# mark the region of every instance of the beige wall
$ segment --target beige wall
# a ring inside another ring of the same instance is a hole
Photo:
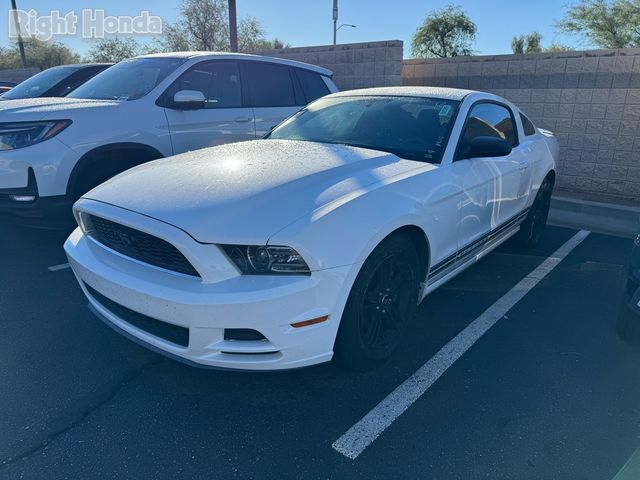
[[[340,90],[344,90],[377,86],[400,85],[402,81],[401,77],[403,65],[403,42],[398,40],[376,42],[302,47],[263,51],[260,54],[291,59],[326,67],[334,72],[334,81]]]
[[[35,74],[41,70],[38,68],[27,68],[25,69],[10,69],[0,70],[0,81],[5,81],[19,83]]]
[[[405,60],[403,71],[403,84],[443,86],[489,91],[513,101],[539,126],[554,131],[562,146],[558,183],[560,189],[597,198],[608,197],[640,202],[640,49],[621,49],[578,52],[462,57],[450,59]]]

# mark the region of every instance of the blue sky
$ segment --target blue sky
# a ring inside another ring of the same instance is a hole
[[[357,28],[343,27],[338,33],[338,43],[346,43],[393,39],[399,39],[405,41],[405,56],[409,55],[410,38],[424,18],[430,11],[452,3],[460,4],[479,28],[475,49],[482,54],[510,53],[510,40],[515,35],[536,30],[543,34],[543,44],[547,45],[554,40],[585,47],[577,38],[556,35],[554,23],[562,17],[565,3],[561,0],[538,0],[534,2],[507,0],[495,2],[487,0],[428,0],[339,0],[339,23],[353,23]],[[277,37],[295,46],[301,46],[332,43],[332,25],[331,20],[332,0],[237,0],[239,17],[250,15],[260,20],[269,38]],[[179,0],[171,1],[111,0],[107,1],[81,0],[50,1],[46,0],[18,0],[18,8],[26,10],[33,8],[40,14],[47,14],[52,9],[58,9],[63,14],[75,9],[78,13],[84,8],[105,8],[107,15],[137,15],[143,9],[168,21],[176,20],[178,13]],[[79,38],[57,37],[83,54],[89,49],[90,43]],[[6,15],[4,21],[0,23],[0,37],[4,45],[8,43]],[[8,9],[10,1],[4,0]]]

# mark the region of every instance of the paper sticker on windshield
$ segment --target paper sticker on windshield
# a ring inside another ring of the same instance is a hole
[[[439,116],[444,117],[450,116],[449,115],[451,111],[451,105],[444,105],[440,108],[439,115]]]

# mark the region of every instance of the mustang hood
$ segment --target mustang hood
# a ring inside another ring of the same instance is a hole
[[[84,109],[88,108],[109,107],[119,105],[118,101],[89,100],[70,98],[44,98],[21,99],[0,101],[0,122],[36,121],[48,118],[67,118],[67,114],[71,111],[79,108]]]
[[[353,194],[398,175],[417,169],[436,168],[431,165],[402,159],[392,154],[366,149],[309,142],[278,140],[259,140],[204,149],[148,163],[123,173],[86,194],[86,198],[111,204],[155,218],[183,229],[198,241],[205,243],[267,242],[270,236],[296,220],[331,202]]]

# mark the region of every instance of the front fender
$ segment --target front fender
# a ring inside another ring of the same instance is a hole
[[[383,239],[399,228],[410,225],[423,229],[422,222],[417,208],[418,203],[415,198],[378,190],[362,196],[334,208],[317,210],[310,215],[295,222],[271,237],[268,244],[290,246],[296,249],[305,259],[312,270],[320,270],[363,262]]]
[[[430,262],[434,264],[455,253],[458,247],[458,226],[460,219],[460,206],[466,197],[450,168],[435,168],[417,172],[380,184],[373,188],[356,190],[349,195],[319,208],[272,235],[268,242],[273,245],[287,245],[296,249],[305,259],[312,270],[324,269],[363,262],[380,242],[393,231],[405,226],[416,226],[424,232],[429,248]]]

